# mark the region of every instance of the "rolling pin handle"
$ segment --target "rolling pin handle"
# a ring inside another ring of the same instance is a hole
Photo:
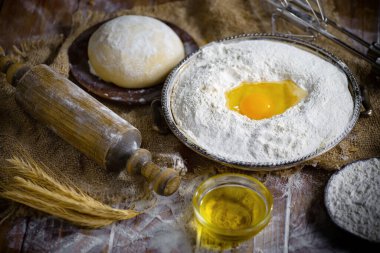
[[[9,57],[5,56],[4,50],[0,47],[0,70],[1,72],[6,74],[6,78],[8,83],[15,87],[17,83],[21,78],[30,68],[27,66],[23,64],[19,63],[14,63]]]
[[[4,55],[0,54],[0,70],[2,73],[6,73],[10,66],[14,64],[14,62],[8,57]]]
[[[19,80],[23,77],[25,73],[29,71],[30,69],[29,67],[23,64],[18,63],[14,63],[16,64],[13,64],[7,69],[6,76],[7,81],[13,86],[16,87]]]
[[[161,168],[152,162],[152,158],[151,154],[148,150],[144,149],[137,149],[133,155],[129,159],[127,163],[127,170],[129,174],[140,174],[144,176],[151,185],[154,191],[159,195],[168,196],[174,193],[179,187],[180,181],[179,173],[173,169],[169,168]]]

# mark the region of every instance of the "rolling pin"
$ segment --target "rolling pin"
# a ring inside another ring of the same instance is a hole
[[[0,71],[6,74],[6,80],[16,88],[15,98],[25,111],[40,122],[44,124],[59,136],[87,156],[95,161],[101,166],[111,171],[120,172],[125,169],[131,175],[140,174],[146,178],[156,193],[166,196],[173,194],[179,188],[180,180],[178,172],[171,168],[163,169],[153,163],[151,154],[148,150],[140,148],[141,142],[141,135],[138,129],[112,111],[69,80],[56,72],[46,65],[42,64],[30,67],[20,63],[15,63],[6,56],[4,51],[0,46]]]

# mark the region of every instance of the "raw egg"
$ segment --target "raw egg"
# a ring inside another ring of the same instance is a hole
[[[285,81],[269,82],[259,82],[255,83],[249,82],[243,82],[237,87],[226,92],[227,103],[227,107],[232,110],[236,111],[252,119],[259,120],[272,117],[282,113],[299,102],[307,96],[307,91],[301,88],[291,80],[283,80]]]

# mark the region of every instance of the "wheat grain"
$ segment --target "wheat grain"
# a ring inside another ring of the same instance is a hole
[[[8,180],[4,180],[0,181],[0,197],[8,199],[67,220],[78,225],[93,228],[101,227],[118,220],[123,220],[132,218],[140,213],[133,210],[123,210],[113,208],[96,200],[76,187],[67,183],[59,182],[48,174],[49,169],[46,165],[37,163],[33,158],[28,155],[24,154],[24,158],[16,157],[7,160],[9,166],[2,168]]]

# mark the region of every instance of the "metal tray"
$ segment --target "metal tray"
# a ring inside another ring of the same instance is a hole
[[[170,129],[179,140],[192,150],[205,157],[228,166],[242,169],[258,171],[263,170],[277,170],[291,167],[318,156],[326,152],[331,149],[344,139],[353,128],[357,121],[360,114],[360,110],[362,98],[359,86],[355,78],[350,70],[344,62],[331,53],[320,47],[309,42],[283,35],[267,34],[245,34],[231,37],[215,42],[216,43],[234,43],[238,41],[259,40],[264,40],[280,42],[290,44],[306,51],[310,52],[331,63],[340,69],[347,76],[350,92],[352,96],[354,105],[353,114],[343,133],[335,139],[323,147],[317,149],[311,153],[296,159],[276,163],[266,162],[261,163],[253,162],[244,162],[236,160],[229,160],[224,157],[211,154],[206,150],[200,147],[189,138],[177,126],[172,113],[171,106],[171,94],[175,85],[176,85],[179,74],[190,65],[194,63],[196,56],[201,52],[202,48],[192,54],[187,57],[172,70],[164,85],[161,98],[163,115]],[[203,48],[210,46],[210,43]]]

